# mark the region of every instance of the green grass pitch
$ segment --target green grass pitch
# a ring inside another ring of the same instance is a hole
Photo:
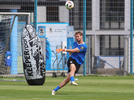
[[[76,86],[73,86],[68,83],[65,87],[61,88],[56,94],[57,95],[52,96],[51,93],[52,89],[53,89],[60,84],[59,83],[65,79],[64,77],[60,77],[54,78],[50,77],[46,77],[46,81],[45,81],[44,85],[40,86],[30,86],[26,83],[28,82],[7,81],[0,81],[0,100],[134,100],[134,76],[128,76],[124,77],[116,76],[106,76],[108,77],[100,76],[97,77],[93,76],[77,76],[74,78],[77,78],[76,82],[80,85]]]

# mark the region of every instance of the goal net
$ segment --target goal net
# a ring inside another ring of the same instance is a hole
[[[30,13],[10,13],[6,12],[8,13],[0,13],[0,75],[15,74],[23,73],[22,59],[21,42],[21,37],[22,29],[26,24],[30,24]],[[10,41],[13,40],[15,40],[13,39],[17,40],[14,42]],[[14,46],[14,44],[16,41],[17,45]],[[14,68],[17,66],[17,67],[15,70]],[[16,58],[16,59],[13,58],[17,57]],[[15,32],[14,30],[15,27]],[[16,21],[17,19],[17,23]],[[14,35],[15,34],[17,35]]]
[[[11,61],[10,62],[11,58],[11,54],[7,53],[9,54],[5,55],[6,51],[10,51],[10,44],[9,46],[10,35],[12,28],[14,20],[16,16],[15,15],[13,19],[13,16],[7,15],[0,15],[0,72],[1,74],[5,74],[9,73],[8,70],[9,66],[12,66],[10,65]]]

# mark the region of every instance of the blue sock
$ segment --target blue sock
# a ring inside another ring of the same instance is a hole
[[[60,89],[60,87],[58,85],[54,90],[56,91]]]
[[[71,76],[70,79],[72,81],[74,81],[74,76]]]

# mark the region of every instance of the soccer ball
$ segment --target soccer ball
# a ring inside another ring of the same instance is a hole
[[[74,5],[73,1],[67,1],[65,4],[66,8],[70,10],[71,9],[75,6]]]

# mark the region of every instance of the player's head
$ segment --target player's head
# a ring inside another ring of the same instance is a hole
[[[83,40],[83,33],[79,31],[80,32],[76,32],[75,35],[76,41],[79,42],[82,40]]]

